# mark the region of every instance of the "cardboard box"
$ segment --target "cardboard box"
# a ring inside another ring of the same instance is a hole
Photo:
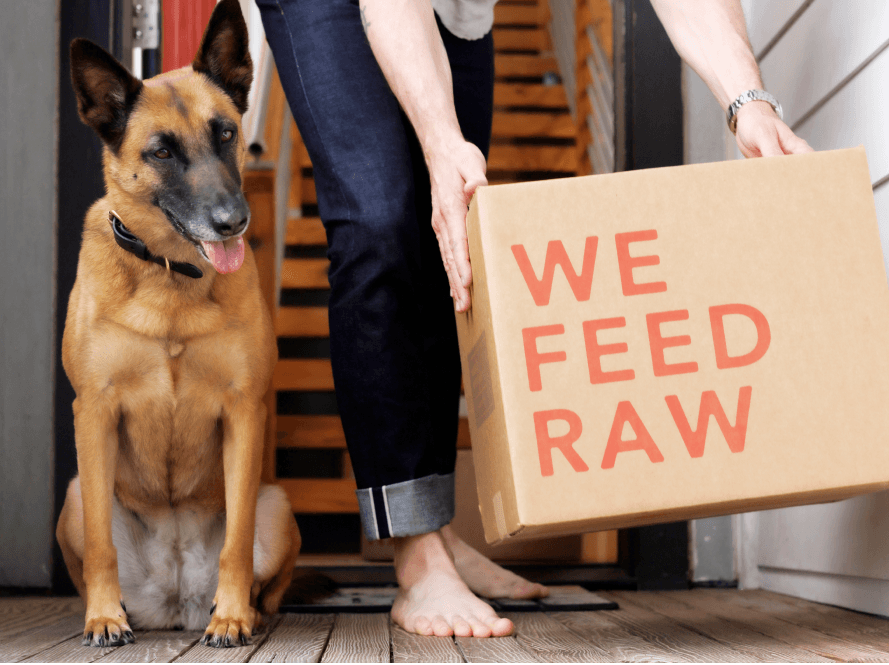
[[[472,202],[467,223],[474,279],[471,311],[457,316],[482,519],[487,541],[584,532],[833,500],[889,488],[889,297],[865,152],[858,149],[481,188]]]

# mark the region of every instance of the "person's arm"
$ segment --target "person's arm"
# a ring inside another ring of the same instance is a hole
[[[724,110],[743,92],[750,89],[764,89],[759,70],[747,38],[744,17],[739,0],[651,0],[656,12],[680,56],[706,83]],[[795,153],[808,152],[812,150],[804,140],[796,136],[779,118],[768,102],[756,101],[742,105],[737,115],[736,136],[738,145],[744,157],[773,156]]]
[[[478,148],[463,138],[455,111],[450,67],[429,0],[360,0],[359,4],[366,33],[373,52],[390,86],[415,129],[423,150],[431,180],[433,210],[432,223],[439,244],[457,311],[466,311],[470,305],[469,288],[472,278],[465,225],[467,205],[477,187],[486,184],[484,158]]]

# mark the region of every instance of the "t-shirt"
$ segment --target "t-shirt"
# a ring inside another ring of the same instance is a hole
[[[494,6],[497,0],[432,0],[432,6],[447,29],[456,36],[468,40],[476,40],[482,38],[491,30],[494,20]]]

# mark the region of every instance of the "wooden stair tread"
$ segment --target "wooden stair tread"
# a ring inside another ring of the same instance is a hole
[[[278,415],[276,426],[278,448],[335,449],[346,449],[345,436],[339,416],[311,415]],[[468,419],[460,418],[458,428],[457,448],[466,449],[471,448]]]
[[[545,28],[538,27],[526,28],[507,28],[493,27],[493,38],[495,51],[542,51],[551,48],[549,33]]]
[[[573,120],[569,113],[534,113],[495,111],[493,115],[493,123],[492,136],[499,138],[524,138],[531,137],[554,138],[574,138],[576,130]]]
[[[285,238],[285,245],[326,245],[327,241],[326,234],[322,223],[320,217],[292,217],[288,219]]]
[[[496,144],[491,146],[490,154],[487,166],[489,170],[575,172],[577,163],[577,149],[573,146],[564,146],[506,145]]]
[[[495,58],[495,77],[539,77],[548,72],[558,72],[559,68],[555,57],[549,56],[542,57],[537,55],[519,54],[497,54]]]
[[[278,361],[273,373],[272,384],[273,389],[277,391],[333,391],[334,385],[330,359],[283,359]]]
[[[568,108],[567,96],[562,85],[549,85],[526,83],[518,83],[496,82],[494,88],[494,106],[513,106],[559,108]]]
[[[282,264],[281,284],[282,288],[324,289],[329,288],[329,284],[327,275],[329,267],[329,260],[325,258],[303,258],[299,259],[285,259]]]
[[[277,337],[329,337],[328,311],[326,307],[281,307],[278,311],[275,324]]]
[[[358,501],[355,493],[356,484],[354,479],[323,478],[295,479],[286,479],[282,478],[277,480],[277,484],[284,490],[290,501],[294,513],[340,513],[351,514],[358,513]]]

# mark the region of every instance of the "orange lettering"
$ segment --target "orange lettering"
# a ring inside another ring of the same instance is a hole
[[[688,420],[676,395],[667,396],[665,399],[682,438],[691,457],[698,458],[703,455],[710,415],[715,417],[718,425],[731,451],[735,454],[744,450],[752,388],[751,386],[740,387],[735,426],[731,426],[714,390],[702,393],[696,431],[692,430]]]
[[[709,309],[715,352],[717,368],[722,369],[740,367],[752,364],[762,358],[769,347],[771,338],[769,324],[762,312],[751,306],[743,304],[729,304],[720,306],[714,306]],[[747,317],[755,324],[757,332],[757,342],[753,350],[746,354],[739,356],[728,356],[723,319],[726,315],[741,315]]]
[[[632,369],[604,372],[601,367],[601,356],[622,353],[628,350],[627,344],[623,342],[603,345],[598,344],[597,330],[625,327],[626,321],[624,317],[618,317],[582,322],[591,384],[597,384],[634,379],[635,375]]]
[[[580,436],[582,432],[582,424],[578,415],[572,411],[565,409],[548,410],[533,413],[542,476],[550,476],[554,474],[552,455],[553,448],[559,449],[576,472],[584,472],[589,470],[587,465],[573,448],[573,444]],[[553,420],[562,420],[568,423],[569,429],[567,434],[557,437],[550,437],[548,429],[548,423]]]
[[[542,382],[540,368],[541,364],[546,363],[565,361],[568,355],[563,351],[541,353],[537,350],[536,341],[538,337],[564,334],[564,324],[526,328],[522,330],[524,347],[530,391],[542,391]]]
[[[601,466],[602,469],[609,469],[614,467],[617,453],[639,450],[644,450],[652,463],[664,462],[664,458],[630,402],[624,401],[618,404],[613,423],[606,447]],[[628,421],[636,435],[636,439],[626,440],[621,439],[624,426]]]
[[[542,278],[538,280],[524,246],[520,244],[510,246],[528,288],[537,306],[544,306],[549,304],[556,265],[560,265],[577,301],[588,301],[590,297],[597,249],[598,237],[586,237],[582,267],[579,276],[575,271],[561,241],[555,240],[548,242]]]
[[[659,265],[660,261],[659,256],[655,255],[636,257],[629,256],[629,243],[654,240],[658,237],[656,229],[635,232],[619,233],[615,235],[617,255],[623,295],[627,296],[663,292],[667,290],[666,282],[654,282],[639,284],[634,282],[632,270],[637,267]]]
[[[689,315],[687,310],[680,310],[649,314],[646,316],[654,374],[656,377],[695,372],[699,369],[696,362],[666,364],[663,353],[666,348],[689,345],[691,340],[688,335],[665,337],[661,336],[660,325],[666,322],[687,320]]]

